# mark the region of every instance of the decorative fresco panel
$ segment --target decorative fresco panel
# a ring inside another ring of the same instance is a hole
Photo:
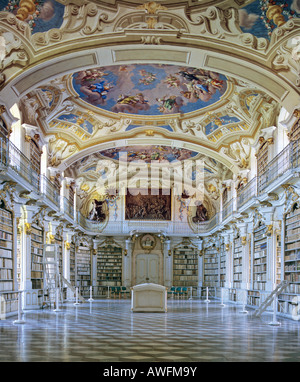
[[[89,121],[85,119],[82,115],[79,115],[72,113],[68,114],[63,114],[58,117],[59,120],[65,121],[78,124],[80,126],[85,130],[91,134],[93,133],[93,124]]]
[[[147,163],[149,163],[154,160],[159,161],[166,161],[170,162],[179,161],[183,160],[190,159],[199,153],[193,151],[181,148],[174,148],[167,146],[162,146],[150,145],[148,146],[129,146],[109,149],[100,151],[101,155],[109,159],[116,160],[122,159],[119,153],[126,153],[126,160],[129,162],[133,161],[142,160]]]
[[[0,0],[0,10],[3,11],[10,12],[16,15],[17,18],[28,23],[33,33],[41,32],[45,32],[49,30],[54,28],[58,28],[62,25],[64,12],[64,5],[54,0]]]
[[[105,110],[116,113],[124,113],[144,115],[166,115],[180,113],[186,113],[201,109],[217,102],[224,93],[227,87],[227,80],[225,76],[213,72],[200,69],[161,64],[131,64],[133,65],[111,66],[81,71],[73,74],[73,88],[83,100],[88,103]]]
[[[232,116],[224,115],[220,117],[216,116],[212,119],[212,121],[208,123],[205,127],[205,131],[206,135],[208,135],[215,131],[217,129],[222,126],[225,126],[229,124],[235,123],[239,123],[241,121],[239,118]]]
[[[300,0],[289,0],[285,1],[277,0],[255,0],[239,11],[240,27],[244,33],[250,33],[258,37],[270,38],[273,30],[282,25],[290,19],[299,17],[300,11]]]

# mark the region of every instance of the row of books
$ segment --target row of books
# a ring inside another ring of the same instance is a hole
[[[267,255],[267,251],[261,251],[259,252],[255,252],[253,257],[254,259],[254,263],[257,262],[262,261],[266,261],[265,259]]]
[[[286,248],[287,250],[294,249],[300,249],[300,239],[299,241],[287,244],[286,243]]]
[[[296,222],[300,220],[300,214],[299,212],[296,214],[292,215],[288,216],[287,214],[286,218],[286,223],[288,224]]]
[[[12,241],[0,240],[0,247],[3,248],[12,249]]]
[[[0,249],[0,258],[12,258],[12,251],[7,249],[1,248]]]
[[[11,269],[1,268],[0,271],[0,283],[7,280],[12,280],[13,278],[13,270]]]
[[[254,265],[253,269],[254,273],[259,273],[266,272],[267,268],[267,264],[265,262],[264,264],[256,265]]]
[[[300,226],[300,221],[296,221],[294,222],[286,225],[286,227],[289,231],[290,230],[298,229]]]
[[[2,258],[0,258],[0,268],[12,268],[13,266],[13,264],[12,259]]]
[[[3,239],[12,241],[12,236],[13,238],[12,234],[4,231],[0,231],[0,239]]]
[[[13,231],[13,227],[10,224],[0,223],[0,230],[6,232],[11,233],[12,235]]]
[[[0,285],[0,292],[6,291],[10,291],[13,290],[13,281],[10,280],[8,281],[1,280]]]

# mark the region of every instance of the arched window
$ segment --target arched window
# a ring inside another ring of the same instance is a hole
[[[227,200],[228,202],[228,188],[226,187],[223,192],[222,197],[222,201],[223,205],[226,204]]]
[[[257,169],[258,189],[259,194],[265,187],[267,183],[267,173],[266,173],[268,162],[268,150],[269,146],[268,141],[262,138],[261,141],[261,146],[260,146],[256,156],[257,156]]]
[[[30,156],[31,166],[34,171],[38,174],[40,174],[41,164],[41,152],[39,147],[37,143],[34,139],[31,139],[30,142]]]

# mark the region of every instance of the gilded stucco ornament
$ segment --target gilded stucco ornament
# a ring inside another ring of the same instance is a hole
[[[137,7],[137,9],[142,9],[146,11],[149,14],[153,15],[157,13],[157,11],[162,10],[167,10],[168,8],[157,3],[153,1],[146,3]]]
[[[237,164],[239,168],[244,169],[250,168],[249,167],[250,161],[251,147],[249,144],[249,140],[245,139],[240,142],[234,142],[230,144],[228,148],[224,147],[221,150],[222,153],[226,155]]]
[[[242,236],[241,239],[241,243],[244,247],[247,243],[247,236]]]
[[[69,250],[71,247],[71,243],[67,241],[64,242],[65,248],[67,250]]]
[[[299,204],[300,198],[300,190],[297,186],[289,184],[283,184],[282,186],[284,190],[285,197],[284,208],[284,214],[286,214],[290,213],[295,205],[295,204]]]
[[[0,186],[0,198],[4,203],[6,209],[7,209],[13,213],[15,200],[17,199],[16,192],[16,187],[17,183],[13,181],[3,181]]]
[[[24,226],[24,230],[25,234],[30,235],[32,231],[31,224],[32,223],[25,223]]]
[[[3,27],[1,27],[1,18],[0,20],[0,35],[4,39],[5,43],[5,47],[4,56],[0,61],[0,69],[2,73],[5,69],[10,69],[13,67],[19,68],[20,67],[25,67],[29,62],[29,56],[25,49],[24,50],[24,45],[22,39],[11,31],[7,30]],[[2,74],[5,76],[5,73]]]
[[[60,139],[55,136],[54,136],[49,139],[48,144],[48,162],[50,166],[54,167],[58,166],[61,162],[77,152],[79,150],[78,149],[75,144],[71,144],[67,141],[63,139]]]

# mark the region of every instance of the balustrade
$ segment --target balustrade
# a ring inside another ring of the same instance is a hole
[[[83,228],[91,232],[99,232],[106,231],[112,233],[128,233],[135,229],[148,231],[153,229],[162,230],[167,233],[183,235],[191,233],[204,233],[209,232],[215,228],[220,222],[225,220],[249,201],[253,198],[262,195],[265,190],[279,178],[290,171],[300,167],[300,160],[299,151],[300,149],[299,140],[293,141],[288,145],[275,157],[271,160],[263,173],[259,176],[253,178],[241,189],[237,193],[237,198],[233,198],[224,205],[222,211],[214,216],[208,221],[195,224],[191,228],[186,222],[152,221],[124,221],[94,222],[83,216],[79,211],[75,211],[74,207],[66,197],[60,198],[60,193],[56,186],[44,175],[40,175],[33,170],[29,159],[11,142],[7,139],[0,138],[0,165],[10,168],[31,185],[35,191],[39,192],[43,195],[64,213],[79,224]]]

